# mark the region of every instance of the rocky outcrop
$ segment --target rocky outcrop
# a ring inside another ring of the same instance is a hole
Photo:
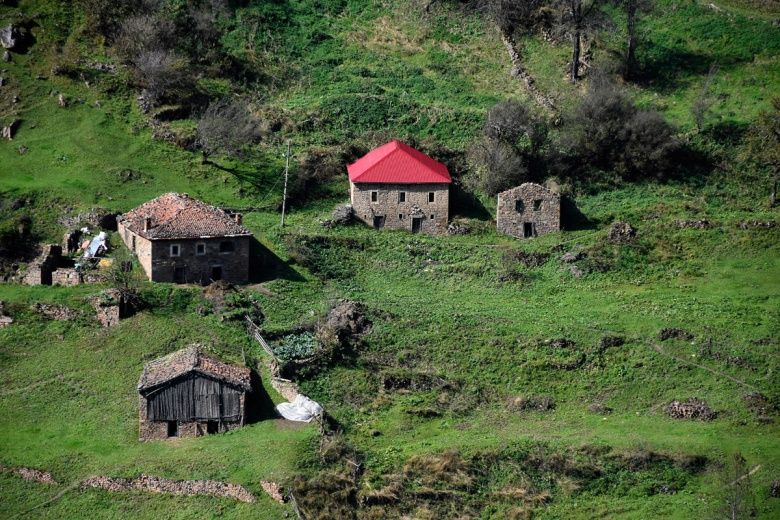
[[[230,498],[243,502],[252,503],[256,501],[256,497],[241,485],[209,480],[172,480],[143,474],[138,478],[132,479],[98,476],[89,478],[82,483],[82,489],[91,488],[101,489],[113,492],[130,491],[139,491],[187,496],[202,495]]]
[[[260,483],[263,490],[275,501],[282,504],[286,502],[283,492],[283,488],[278,484],[274,482],[263,480],[261,480]]]
[[[704,219],[698,220],[676,220],[675,223],[676,227],[683,229],[708,229],[712,227],[712,224],[708,220]]]
[[[18,45],[21,35],[19,32],[18,28],[12,25],[0,28],[0,47],[5,49],[12,50]]]
[[[709,407],[706,402],[695,398],[692,398],[685,401],[674,400],[666,406],[664,410],[667,415],[676,419],[712,421],[716,416],[716,412]]]
[[[677,339],[686,341],[690,341],[694,339],[694,335],[689,332],[682,329],[674,328],[663,328],[659,333],[659,340],[664,341],[671,339]]]
[[[627,222],[616,222],[612,224],[607,237],[610,242],[617,243],[629,243],[635,240],[637,233],[636,229],[632,225]]]

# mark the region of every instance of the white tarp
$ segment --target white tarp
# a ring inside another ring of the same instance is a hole
[[[92,258],[98,255],[107,250],[106,240],[107,236],[105,232],[101,232],[93,238],[84,254],[84,258]]]
[[[304,422],[309,422],[316,417],[320,416],[323,412],[322,407],[316,402],[301,394],[298,394],[292,403],[282,403],[276,406],[277,412],[283,417],[288,420]]]

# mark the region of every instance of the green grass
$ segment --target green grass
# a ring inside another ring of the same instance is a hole
[[[289,263],[288,245],[315,234],[333,243],[313,272],[293,263],[287,266],[299,276],[265,282],[262,299],[268,333],[283,333],[322,316],[334,300],[346,297],[365,302],[374,325],[352,359],[302,382],[305,392],[324,404],[343,429],[346,440],[365,456],[365,482],[378,484],[416,455],[456,449],[466,456],[508,452],[533,442],[564,452],[583,445],[609,446],[620,452],[649,449],[671,454],[702,454],[712,461],[705,473],[688,475],[676,495],[651,495],[625,483],[663,476],[621,476],[597,490],[571,494],[552,481],[552,502],[535,510],[539,518],[707,518],[722,498],[718,465],[737,450],[762,468],[752,479],[760,519],[777,517],[780,505],[766,493],[780,463],[777,422],[760,424],[742,403],[746,389],[729,375],[777,400],[780,324],[780,237],[777,230],[738,230],[739,220],[780,220],[779,212],[764,205],[766,186],[750,181],[756,172],[732,173],[735,142],[697,137],[727,165],[707,178],[663,185],[645,184],[580,195],[576,203],[592,225],[522,243],[497,234],[488,220],[466,220],[475,232],[466,236],[426,237],[354,227],[325,230],[319,224],[348,193],[344,177],[330,182],[328,196],[292,210],[283,231],[275,207],[281,195],[281,139],[292,136],[296,153],[394,137],[413,138],[462,152],[481,129],[486,110],[502,98],[527,98],[518,82],[509,77],[508,59],[495,31],[478,20],[440,5],[426,16],[414,1],[251,2],[226,24],[223,43],[232,55],[267,68],[274,80],[249,90],[261,114],[282,122],[284,131],[267,135],[248,157],[203,165],[196,154],[153,140],[121,75],[92,77],[90,86],[50,74],[57,44],[105,60],[107,49],[90,47],[77,30],[83,15],[64,3],[26,0],[19,7],[41,21],[37,46],[8,65],[2,94],[19,93],[18,105],[0,98],[0,120],[22,119],[16,140],[0,143],[0,210],[5,223],[29,213],[38,239],[59,240],[65,229],[56,222],[64,205],[75,213],[97,205],[122,212],[165,191],[181,191],[220,205],[263,208],[245,214],[245,224],[284,262]],[[136,385],[144,361],[195,341],[208,343],[225,358],[239,362],[242,347],[252,358],[261,355],[239,326],[196,315],[189,292],[176,292],[176,305],[143,313],[106,332],[87,317],[74,323],[45,322],[26,310],[35,301],[59,302],[91,312],[84,299],[98,290],[90,286],[68,289],[3,285],[0,296],[17,314],[16,324],[0,331],[0,438],[0,464],[42,468],[66,485],[94,474],[134,477],[142,472],[172,478],[211,478],[243,484],[260,498],[253,506],[227,500],[71,490],[28,483],[8,474],[0,475],[0,516],[155,518],[164,510],[171,517],[280,518],[290,510],[271,502],[259,489],[259,479],[285,480],[319,471],[313,428],[285,429],[267,420],[225,435],[167,443],[138,443]],[[694,128],[689,109],[714,61],[721,67],[712,89],[717,100],[708,127],[744,129],[780,87],[779,40],[767,14],[742,2],[719,13],[693,2],[665,0],[639,23],[645,37],[638,56],[654,77],[629,87],[640,105],[658,108],[686,134]],[[541,89],[554,95],[562,107],[574,104],[581,90],[563,81],[569,46],[529,40],[523,54]],[[435,374],[457,384],[457,390],[384,391],[381,376],[393,372]],[[668,400],[695,396],[706,399],[720,414],[712,423],[673,421],[661,412]],[[580,248],[609,270],[574,279],[557,258],[564,251]],[[540,394],[555,397],[554,412],[509,412],[507,397]],[[604,242],[607,225],[626,219],[640,230],[636,245],[615,247]],[[695,334],[693,342],[665,341],[664,352],[711,368],[717,375],[655,351],[662,327],[681,327]],[[536,269],[505,261],[507,249],[546,253],[550,259]],[[474,500],[484,505],[483,517],[502,517],[508,504],[493,503],[481,488]],[[675,219],[710,219],[712,230],[679,230],[673,223]],[[596,345],[603,335],[624,335],[627,343],[598,355]],[[490,490],[511,476],[503,461],[485,479]],[[561,353],[544,345],[545,339],[570,337],[578,347]],[[620,49],[620,29],[600,41],[597,55]],[[586,363],[572,371],[554,367],[585,353]],[[596,401],[615,409],[608,417],[586,411]],[[211,90],[229,91],[239,87],[211,79]],[[32,197],[30,205],[11,211],[10,200]],[[700,357],[709,337],[719,357]],[[60,109],[54,92],[64,92],[72,104]],[[16,10],[0,6],[0,26]],[[509,271],[518,281],[499,281]],[[274,26],[272,38],[259,29]],[[494,202],[483,198],[489,215]]]

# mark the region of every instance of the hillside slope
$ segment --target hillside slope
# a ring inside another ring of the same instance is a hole
[[[744,132],[780,89],[780,41],[768,11],[737,1],[714,9],[693,1],[659,0],[657,10],[640,21],[644,37],[639,54],[647,79],[625,87],[640,106],[657,108],[676,127],[680,138],[708,159],[704,174],[670,181],[584,186],[570,193],[587,221],[577,228],[522,243],[494,232],[492,199],[480,193],[462,193],[451,208],[468,235],[429,237],[351,227],[323,228],[335,204],[348,200],[343,157],[394,136],[409,140],[447,162],[458,178],[471,142],[481,133],[488,109],[504,99],[528,100],[522,85],[510,76],[508,58],[496,31],[482,19],[445,2],[433,2],[430,9],[410,0],[245,2],[223,23],[220,41],[228,54],[259,73],[255,80],[212,79],[207,88],[248,96],[265,127],[261,140],[241,158],[217,157],[205,164],[197,151],[154,139],[123,66],[69,78],[51,71],[65,60],[118,64],[113,47],[90,35],[89,18],[78,2],[20,0],[17,6],[0,5],[0,26],[24,17],[34,20],[35,45],[1,66],[0,126],[19,118],[15,139],[0,143],[0,231],[13,238],[18,224],[29,217],[32,243],[61,240],[63,218],[97,206],[118,213],[169,190],[245,211],[244,222],[276,257],[276,269],[245,290],[263,302],[265,332],[277,338],[315,324],[339,298],[362,301],[373,326],[352,351],[299,377],[304,392],[324,405],[340,434],[322,446],[315,427],[294,428],[268,418],[229,434],[169,443],[137,443],[135,385],[144,361],[198,340],[233,362],[245,358],[267,378],[264,355],[239,324],[204,315],[200,288],[144,284],[153,305],[111,331],[98,330],[84,299],[99,287],[55,288],[0,284],[0,294],[16,321],[0,331],[0,437],[0,465],[48,470],[61,486],[45,486],[0,473],[0,511],[4,517],[113,518],[204,517],[281,518],[292,513],[263,494],[259,480],[281,481],[294,490],[309,518],[387,518],[710,518],[722,510],[744,469],[754,469],[743,497],[758,519],[780,516],[780,500],[770,496],[770,485],[779,478],[780,236],[778,208],[769,207],[767,175],[742,161]],[[209,478],[242,484],[261,499],[253,505],[224,499],[176,497],[67,488],[93,474],[132,477],[143,473],[178,479]],[[539,86],[565,107],[576,105],[588,82],[573,86],[564,81],[569,46],[528,38],[523,55]],[[284,229],[279,227],[284,141],[293,139],[293,184],[308,170],[335,168],[316,157],[338,158],[334,173],[298,192]],[[718,414],[712,421],[672,420],[663,410],[670,401],[701,398]],[[714,62],[720,67],[710,87],[715,101],[705,129],[696,131],[690,110]],[[46,320],[29,309],[40,300],[82,309],[87,317],[66,323]],[[628,221],[638,229],[636,241],[617,245],[606,238],[614,221]],[[595,56],[608,56],[621,48],[623,24],[594,43]],[[168,125],[178,135],[191,135],[196,121],[179,118]],[[566,252],[577,253],[580,278],[559,258]],[[659,332],[673,327],[691,333],[662,342]],[[704,229],[679,227],[678,221],[708,221]],[[358,479],[344,457],[361,462]],[[736,452],[746,459],[744,468],[731,464]],[[23,265],[32,252],[7,260]],[[270,401],[282,399],[267,387]]]

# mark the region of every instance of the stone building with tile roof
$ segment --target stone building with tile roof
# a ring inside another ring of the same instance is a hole
[[[375,228],[405,229],[414,233],[421,232],[436,234],[447,232],[449,205],[449,188],[452,180],[446,166],[400,141],[394,140],[373,150],[347,167],[350,183],[350,196],[355,215],[358,219]]]
[[[233,283],[245,283],[249,276],[249,255],[251,232],[242,225],[240,214],[230,215],[223,210],[192,198],[186,194],[166,193],[118,217],[118,232],[129,249],[134,253],[151,281],[207,284],[218,279]]]
[[[251,390],[250,369],[225,363],[204,355],[200,345],[192,345],[147,363],[138,382],[139,402],[139,439],[144,440],[158,440],[176,437],[190,437],[222,432],[243,426],[246,415],[246,396]]]

